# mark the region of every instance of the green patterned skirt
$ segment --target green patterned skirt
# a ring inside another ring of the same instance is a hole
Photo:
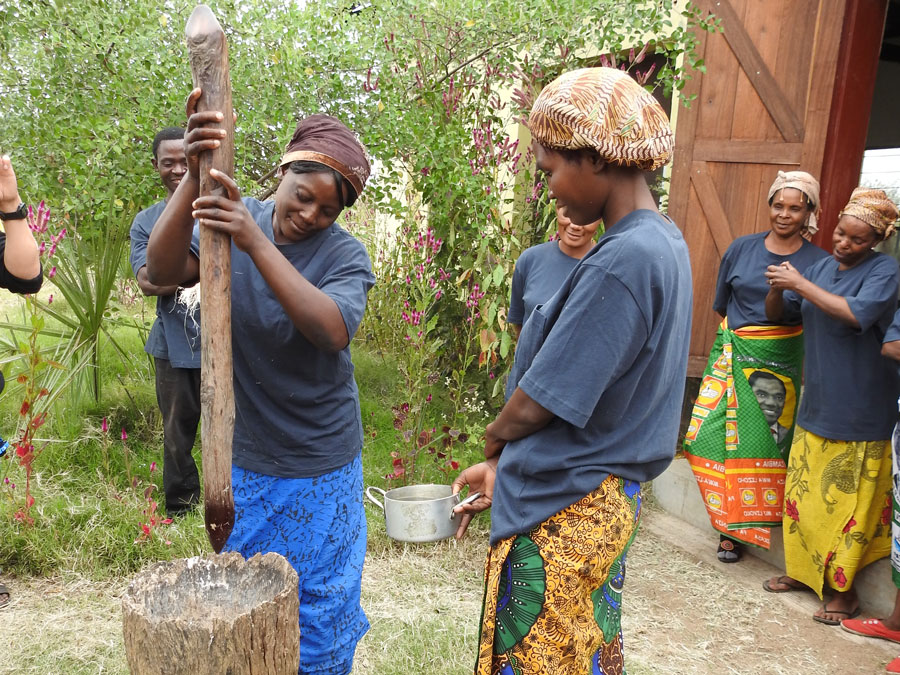
[[[476,675],[595,675],[624,675],[623,644],[621,630],[621,604],[627,550],[637,531],[641,502],[640,483],[610,476],[596,490],[527,533],[499,541],[490,548],[485,566],[485,591]]]

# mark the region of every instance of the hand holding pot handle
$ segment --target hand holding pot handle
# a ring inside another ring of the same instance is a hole
[[[471,491],[481,493],[481,495],[471,503],[458,505],[453,509],[454,513],[461,514],[460,523],[455,536],[458,540],[464,535],[470,522],[475,514],[490,508],[492,501],[492,497],[497,465],[500,457],[496,457],[466,468],[452,483],[453,495],[458,493],[467,485]]]

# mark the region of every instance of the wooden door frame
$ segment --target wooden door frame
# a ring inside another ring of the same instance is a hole
[[[821,185],[821,208],[820,229],[813,241],[827,251],[832,251],[832,235],[837,223],[839,213],[848,200],[853,189],[858,186],[875,88],[875,81],[889,0],[847,0],[839,49],[834,92],[832,99],[824,151]]]

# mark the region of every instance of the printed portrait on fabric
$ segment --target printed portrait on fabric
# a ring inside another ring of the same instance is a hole
[[[794,410],[796,406],[796,394],[793,383],[790,379],[767,369],[744,368],[743,372],[768,425],[776,444],[780,446],[788,436],[794,417]]]

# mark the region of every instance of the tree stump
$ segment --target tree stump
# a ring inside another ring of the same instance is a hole
[[[124,639],[128,664],[132,675],[296,675],[299,669],[298,576],[285,558],[276,553],[258,554],[246,561],[239,553],[231,552],[155,564],[137,575],[130,584],[122,600]]]

